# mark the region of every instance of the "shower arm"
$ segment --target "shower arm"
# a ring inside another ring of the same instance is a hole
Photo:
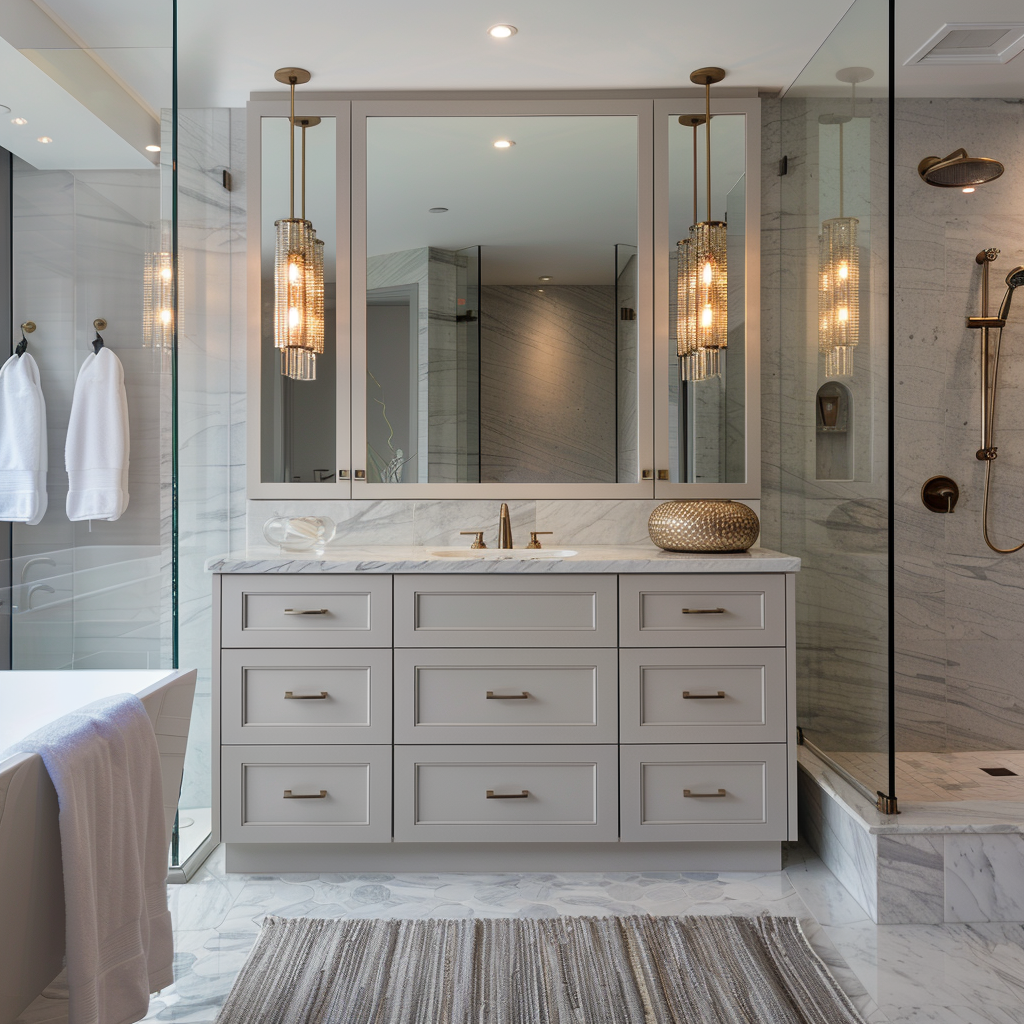
[[[970,329],[980,329],[981,365],[980,410],[981,444],[976,453],[976,458],[980,461],[991,461],[997,457],[997,450],[991,443],[991,415],[992,409],[990,389],[989,354],[989,329],[994,328],[1001,329],[1005,324],[1005,319],[989,316],[989,267],[999,254],[999,249],[989,248],[978,253],[975,258],[977,263],[982,266],[982,305],[981,316],[968,316],[965,325]]]

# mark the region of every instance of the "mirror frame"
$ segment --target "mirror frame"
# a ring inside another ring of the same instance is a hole
[[[369,117],[548,116],[625,115],[637,118],[637,213],[639,266],[638,413],[638,438],[640,466],[650,465],[653,457],[652,414],[650,386],[653,345],[652,233],[653,197],[653,100],[589,100],[532,99],[460,100],[381,100],[353,102],[352,133],[352,399],[352,450],[354,471],[365,470],[366,430],[366,230],[366,122]],[[353,482],[353,497],[375,500],[408,498],[437,499],[451,498],[512,499],[545,498],[642,498],[651,496],[650,481],[639,480],[635,483],[371,483],[358,479]]]
[[[745,116],[745,228],[753,226],[755,230],[745,230],[744,330],[745,342],[745,481],[741,483],[676,483],[656,478],[654,496],[659,499],[708,498],[729,498],[747,501],[760,500],[761,480],[760,278],[761,191],[761,145],[760,100],[756,98],[712,98],[711,113]],[[675,115],[705,113],[704,99],[655,100],[655,124],[659,126],[655,134],[655,262],[654,297],[656,316],[654,399],[655,466],[669,467],[669,373],[671,336],[669,317],[670,283],[669,279],[670,251],[674,241],[669,236],[669,118]]]
[[[262,117],[288,117],[288,98],[251,100],[247,105],[247,361],[246,494],[250,499],[523,499],[734,498],[757,503],[761,484],[760,287],[760,220],[762,172],[760,101],[755,95],[711,99],[712,112],[745,116],[746,174],[745,224],[759,227],[745,235],[745,416],[746,480],[742,483],[693,484],[658,480],[655,468],[668,466],[669,229],[668,220],[668,116],[704,111],[703,95],[685,88],[668,100],[665,91],[638,97],[625,95],[603,99],[534,95],[472,99],[391,94],[391,98],[372,99],[320,93],[302,101],[303,112],[337,118],[337,269],[336,480],[324,484],[261,481],[261,244],[261,201]],[[519,483],[373,484],[354,479],[354,470],[365,470],[366,198],[366,118],[372,116],[549,116],[553,115],[635,115],[638,120],[638,231],[639,275],[638,446],[643,478],[636,483],[548,484]]]

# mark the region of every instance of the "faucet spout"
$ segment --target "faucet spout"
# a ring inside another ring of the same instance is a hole
[[[502,503],[500,508],[499,521],[499,540],[498,547],[501,549],[513,549],[513,542],[509,511],[507,503]]]

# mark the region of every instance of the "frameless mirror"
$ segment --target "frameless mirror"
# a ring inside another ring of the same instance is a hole
[[[323,116],[316,125],[305,130],[305,179],[302,174],[303,150],[300,130],[296,131],[294,216],[309,220],[323,244],[324,318],[323,352],[315,359],[315,380],[296,379],[282,374],[282,353],[275,345],[275,222],[291,216],[289,161],[289,117],[262,117],[261,126],[261,479],[265,482],[334,482],[336,478],[336,334],[335,317],[337,285],[336,254],[336,118]]]
[[[367,119],[366,387],[365,396],[368,483],[609,483],[638,481],[637,208],[638,125],[635,116],[375,116]]]
[[[746,481],[745,390],[745,222],[746,188],[745,116],[741,114],[712,115],[711,129],[712,181],[711,210],[708,218],[705,127],[680,123],[680,114],[669,115],[667,130],[669,142],[669,215],[671,246],[669,262],[670,329],[669,362],[669,479],[675,483],[742,483]],[[679,267],[677,242],[689,238],[691,224],[709,219],[726,223],[728,343],[716,353],[716,370],[701,379],[685,380],[677,344],[684,330],[679,321]]]

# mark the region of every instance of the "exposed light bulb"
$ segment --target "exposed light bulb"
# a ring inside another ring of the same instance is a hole
[[[702,275],[703,283],[707,285],[711,283],[713,274],[710,262],[704,264]]]
[[[289,283],[296,284],[301,280],[301,269],[298,264],[299,263],[293,261],[289,263],[288,270],[288,275]]]
[[[848,321],[849,317],[849,311],[847,307],[843,306],[839,308],[837,314],[839,322],[844,323]]]
[[[166,281],[170,281],[172,277],[172,271],[169,267],[165,267],[161,269],[160,274],[161,278]]]
[[[839,265],[838,271],[838,275],[841,280],[847,280],[849,272],[847,264],[844,262]]]
[[[703,327],[710,327],[712,324],[712,309],[710,305],[705,305],[702,311],[701,323]]]
[[[499,24],[491,27],[487,33],[492,37],[498,39],[505,39],[510,37],[517,33],[517,27],[505,24]]]
[[[164,325],[169,325],[171,322],[172,314],[170,309],[162,309],[159,314],[159,318]]]
[[[299,310],[295,307],[290,307],[288,311],[288,320],[289,328],[293,329],[298,327],[300,320]]]

